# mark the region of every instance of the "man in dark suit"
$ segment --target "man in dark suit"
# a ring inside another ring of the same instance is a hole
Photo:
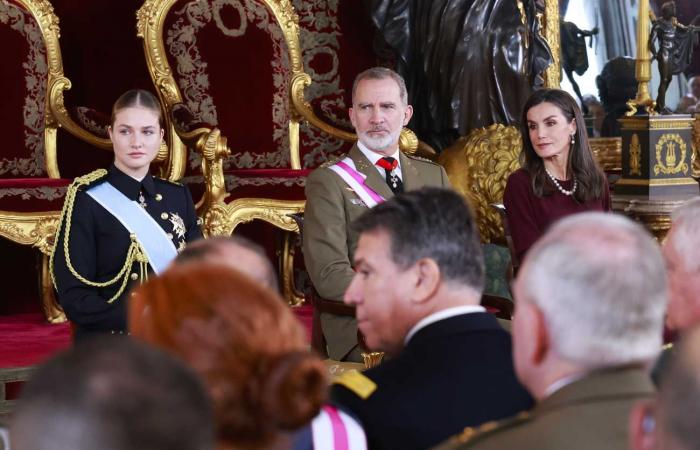
[[[318,169],[309,175],[306,184],[306,199],[303,246],[306,268],[314,285],[321,297],[331,300],[340,301],[354,274],[351,262],[357,243],[357,234],[350,229],[350,223],[375,204],[392,197],[398,192],[414,190],[424,186],[448,187],[449,182],[443,167],[429,161],[402,153],[399,149],[399,138],[402,128],[411,120],[412,108],[408,105],[405,83],[399,75],[387,68],[373,68],[359,74],[353,87],[353,106],[348,113],[358,135],[358,142],[341,162]],[[357,338],[357,324],[354,318],[323,313],[321,319],[330,358],[337,360],[361,361]]]
[[[500,326],[495,318],[479,305],[484,282],[484,264],[477,226],[468,205],[457,193],[446,189],[425,188],[395,197],[365,213],[353,225],[360,235],[354,262],[357,271],[345,294],[345,303],[356,306],[358,323],[370,348],[388,353],[393,358],[363,373],[353,372],[339,377],[331,392],[334,402],[358,416],[366,432],[370,449],[426,449],[463,428],[466,424],[477,425],[512,415],[530,407],[533,400],[516,380],[511,359],[510,336]]]
[[[663,258],[656,242],[641,226],[622,216],[592,212],[572,215],[556,223],[529,252],[518,274],[514,290],[516,309],[512,326],[515,366],[518,377],[538,402],[532,412],[478,430],[468,429],[442,446],[442,450],[466,449],[581,450],[615,450],[627,448],[628,417],[634,403],[651,397],[655,392],[648,373],[649,365],[660,351],[666,295],[666,281]]]

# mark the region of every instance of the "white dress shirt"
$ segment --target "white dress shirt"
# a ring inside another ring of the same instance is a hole
[[[361,142],[357,140],[357,145],[360,151],[367,157],[370,162],[378,171],[383,178],[385,178],[386,174],[384,169],[376,164],[378,160],[384,157],[384,156],[369,149]],[[398,163],[397,168],[392,171],[395,174],[403,181],[401,169],[401,165],[399,155],[400,151],[397,147],[397,149],[391,157],[395,159]]]

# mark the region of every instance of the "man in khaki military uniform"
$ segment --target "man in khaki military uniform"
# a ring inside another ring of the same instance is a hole
[[[686,202],[674,210],[672,214],[672,225],[664,241],[662,251],[665,258],[669,290],[668,305],[666,319],[666,327],[680,336],[687,330],[700,324],[700,265],[700,198],[696,197]],[[674,351],[673,344],[668,344],[657,361],[653,372],[656,383],[660,382],[672,355]]]
[[[530,251],[518,275],[514,290],[516,309],[512,326],[515,369],[519,379],[536,399],[537,404],[531,412],[499,423],[486,424],[479,429],[468,429],[441,445],[438,449],[524,449],[541,450],[626,449],[628,444],[628,416],[636,401],[649,398],[655,393],[646,368],[660,351],[666,296],[666,280],[662,255],[652,237],[637,224],[621,216],[601,213],[583,213],[571,216],[555,224]]]
[[[694,449],[700,441],[700,416],[696,413],[700,400],[700,327],[694,327],[685,333],[675,350],[667,371],[661,382],[657,396],[653,401],[637,403],[630,416],[630,449],[635,450],[671,450]]]
[[[324,298],[341,302],[354,273],[351,263],[359,235],[350,229],[351,222],[370,207],[403,191],[413,190],[424,186],[447,187],[449,183],[444,169],[435,163],[400,153],[398,143],[401,130],[411,120],[412,108],[407,103],[407,93],[403,79],[392,70],[384,68],[372,68],[358,75],[353,86],[353,105],[348,112],[359,139],[341,163],[320,168],[309,175],[306,184],[306,200],[303,248],[307,271],[318,293]],[[357,324],[355,318],[324,313],[321,318],[323,331],[327,341],[329,355],[332,359],[361,361],[357,338]]]

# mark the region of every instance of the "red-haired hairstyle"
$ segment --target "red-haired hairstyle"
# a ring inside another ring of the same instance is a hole
[[[130,299],[129,312],[130,331],[135,337],[163,348],[183,358],[204,380],[213,398],[219,442],[223,447],[250,448],[264,448],[274,442],[282,430],[293,430],[306,424],[318,413],[327,396],[327,372],[322,361],[309,352],[303,329],[289,308],[277,294],[229,267],[204,264],[176,266],[141,286]]]

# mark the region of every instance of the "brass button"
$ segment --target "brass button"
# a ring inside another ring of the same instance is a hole
[[[161,201],[162,199],[162,195],[160,194],[156,194],[155,196],[155,200],[157,201]]]
[[[165,213],[165,212],[161,214],[161,219],[165,220],[168,219],[168,213]]]
[[[138,274],[134,272],[135,273],[131,273],[130,278],[133,280],[137,280],[138,278]]]
[[[171,240],[173,239],[173,234],[171,233],[167,233],[167,237]]]

